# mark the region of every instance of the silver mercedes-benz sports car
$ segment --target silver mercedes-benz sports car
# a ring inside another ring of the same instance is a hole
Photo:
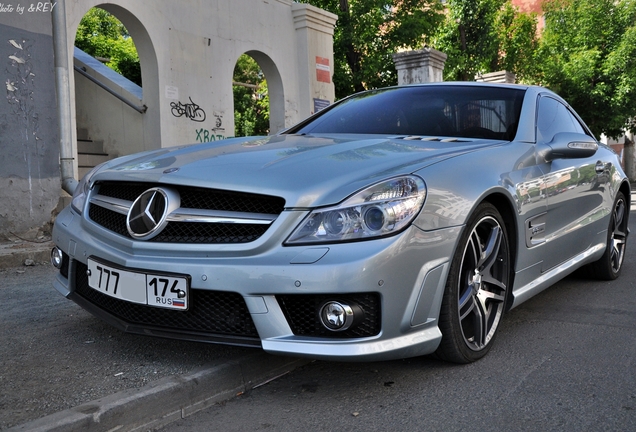
[[[468,83],[439,83],[374,90],[348,97],[282,133],[268,137],[244,138],[169,148],[118,158],[97,167],[82,179],[69,206],[56,218],[52,262],[60,270],[54,282],[57,291],[123,331],[198,341],[261,347],[267,352],[336,360],[380,360],[432,354],[456,363],[476,361],[490,349],[505,313],[580,267],[586,267],[589,275],[608,280],[619,276],[625,255],[631,188],[616,153],[598,141],[571,107],[555,94],[541,87]]]

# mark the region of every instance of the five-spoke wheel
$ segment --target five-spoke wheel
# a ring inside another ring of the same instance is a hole
[[[613,280],[617,278],[621,271],[626,249],[626,243],[628,231],[628,222],[629,212],[626,199],[622,192],[618,192],[617,196],[614,203],[608,229],[606,249],[603,256],[597,261],[591,264],[588,269],[591,275],[603,280]]]
[[[510,279],[511,261],[506,227],[501,216],[495,207],[488,203],[482,203],[469,220],[461,239],[450,269],[440,315],[440,327],[443,337],[436,354],[443,359],[459,363],[466,363],[474,361],[484,356],[490,348],[505,309]]]

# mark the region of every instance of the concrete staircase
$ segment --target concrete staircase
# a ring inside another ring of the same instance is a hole
[[[88,130],[83,128],[77,128],[77,140],[78,162],[79,180],[91,169],[97,165],[110,159],[109,155],[103,151],[103,141],[99,140],[92,140],[89,135]]]
[[[83,128],[77,128],[78,172],[78,181],[91,169],[97,165],[110,159],[109,155],[104,152],[103,147],[103,141],[97,140],[92,140],[89,135],[87,129]],[[72,197],[64,190],[60,190],[60,197],[57,207],[54,212],[56,216],[64,207],[68,206],[71,202]]]

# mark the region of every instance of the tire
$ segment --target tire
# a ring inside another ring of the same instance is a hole
[[[504,314],[511,278],[511,257],[508,236],[502,217],[495,207],[489,203],[482,203],[471,216],[462,234],[450,268],[440,312],[439,327],[442,333],[442,340],[435,354],[439,359],[462,364],[473,362],[485,356],[492,346],[499,325]]]
[[[614,202],[609,224],[605,251],[602,257],[597,261],[590,264],[587,269],[588,274],[600,280],[614,280],[619,277],[621,272],[625,255],[628,230],[629,208],[624,194],[619,191]]]

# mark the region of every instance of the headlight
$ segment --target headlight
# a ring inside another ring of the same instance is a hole
[[[352,240],[376,238],[397,233],[407,226],[418,214],[424,202],[426,194],[426,188],[423,180],[415,176],[406,176],[387,180],[369,187],[350,197],[339,205],[334,207],[317,209],[311,212],[295,230],[285,244],[327,243]]]
[[[85,204],[91,184],[90,181],[93,175],[97,172],[101,165],[98,165],[92,169],[83,177],[74,191],[71,203],[72,208],[77,212],[81,214]]]

